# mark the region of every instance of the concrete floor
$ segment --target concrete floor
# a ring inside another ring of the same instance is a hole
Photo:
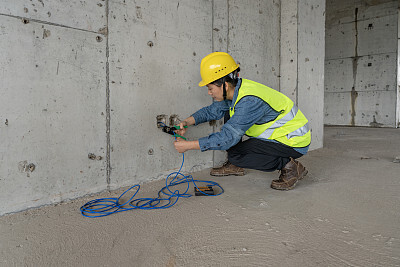
[[[275,191],[269,187],[271,180],[277,177],[278,173],[264,173],[250,170],[246,176],[217,178],[208,176],[208,170],[192,174],[197,179],[211,179],[221,184],[226,192],[217,197],[193,197],[181,200],[171,209],[152,211],[137,210],[95,219],[83,218],[79,212],[79,206],[97,197],[118,196],[122,191],[84,198],[62,204],[35,209],[0,217],[0,266],[400,266],[400,163],[393,163],[394,158],[400,155],[400,129],[385,129],[330,127],[325,129],[325,147],[310,153],[300,160],[309,170],[309,174],[294,190],[285,192]],[[155,181],[142,186],[141,196],[155,196],[165,181]]]

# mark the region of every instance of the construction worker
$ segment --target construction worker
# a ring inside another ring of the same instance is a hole
[[[311,136],[307,119],[292,101],[283,94],[266,86],[250,80],[238,78],[238,74],[240,70],[239,66],[229,54],[221,52],[213,52],[201,60],[200,72],[202,80],[199,84],[200,87],[207,86],[209,95],[215,100],[212,104],[199,110],[180,123],[180,129],[177,133],[183,136],[187,130],[184,126],[196,125],[209,121],[222,119],[225,113],[229,112],[229,118],[225,123],[220,131],[194,141],[188,141],[178,138],[174,143],[176,150],[181,153],[194,149],[198,149],[202,151],[213,150],[227,150],[228,160],[222,167],[212,169],[210,174],[214,176],[239,175],[245,175],[244,168],[254,169],[269,172],[277,170],[282,171],[278,179],[272,181],[271,187],[280,190],[288,190],[294,188],[297,182],[305,176],[308,172],[300,162],[295,160],[307,153],[311,140]],[[241,140],[244,135],[251,137],[246,140]]]

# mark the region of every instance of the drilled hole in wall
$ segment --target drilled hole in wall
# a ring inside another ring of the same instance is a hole
[[[31,163],[27,166],[27,169],[31,172],[33,172],[34,171],[36,167],[35,164]]]
[[[180,120],[178,115],[176,114],[172,114],[170,117],[169,123],[170,121],[170,126],[174,126],[179,124],[181,120]]]
[[[159,128],[163,128],[162,127],[167,125],[168,116],[164,114],[160,114],[162,115],[157,115],[156,119],[157,123],[157,127]]]

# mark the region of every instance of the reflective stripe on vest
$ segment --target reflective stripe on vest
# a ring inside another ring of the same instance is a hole
[[[275,129],[284,126],[287,122],[292,120],[297,114],[298,110],[297,106],[294,105],[292,109],[282,118],[276,121],[267,129],[261,134],[257,137],[265,139],[270,139]],[[290,139],[293,137],[298,136],[302,136],[306,134],[309,130],[309,126],[308,121],[305,125],[287,134],[287,138]]]
[[[291,110],[282,118],[278,120],[277,120],[267,129],[260,135],[258,137],[266,139],[269,139],[273,133],[275,129],[281,127],[291,120],[295,117],[298,111],[298,110],[297,106],[293,106]]]
[[[302,136],[306,135],[309,131],[309,125],[307,121],[306,125],[305,125],[294,131],[288,134],[287,133],[287,138],[290,139],[297,136]]]
[[[290,99],[281,93],[266,86],[246,79],[242,79],[242,83],[235,103],[233,109],[230,110],[230,116],[233,116],[235,105],[239,102],[241,98],[248,96],[255,96],[260,98],[271,106],[275,111],[280,111],[280,115],[274,120],[260,125],[256,124],[252,126],[246,131],[246,135],[263,139],[269,139],[277,141],[292,147],[304,147],[309,145],[311,141],[311,134],[308,122],[304,115]]]

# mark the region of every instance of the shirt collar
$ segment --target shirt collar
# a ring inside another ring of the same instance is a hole
[[[233,98],[230,104],[230,107],[233,108],[235,103],[238,96],[239,90],[241,86],[242,80],[240,77],[238,80],[238,82],[235,88]]]

